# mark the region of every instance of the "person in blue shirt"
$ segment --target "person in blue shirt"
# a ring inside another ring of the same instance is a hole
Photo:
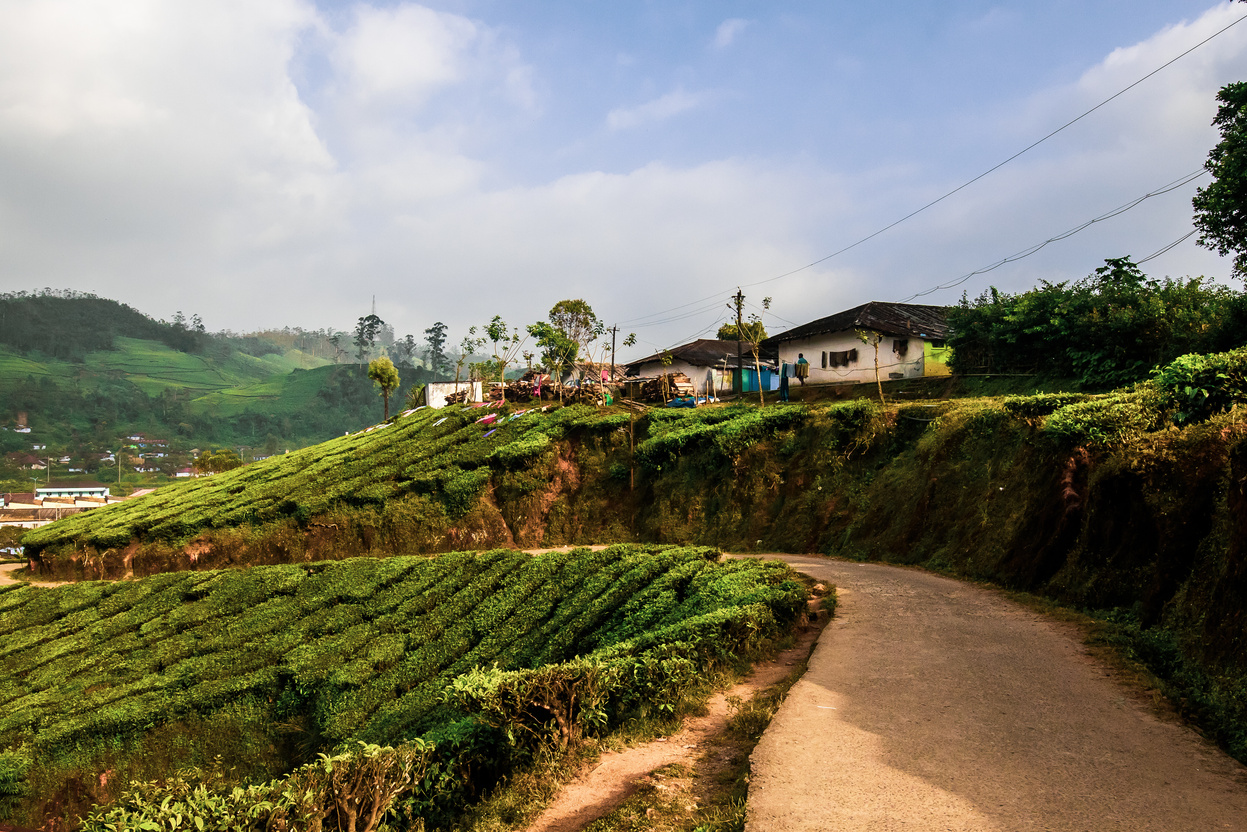
[[[804,358],[802,353],[799,353],[796,365],[796,376],[802,386],[804,385],[805,381],[809,374],[809,362]]]

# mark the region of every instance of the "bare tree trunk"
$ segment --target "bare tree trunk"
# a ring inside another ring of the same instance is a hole
[[[755,360],[755,366],[759,390],[760,406],[765,404],[761,377],[760,360],[758,347],[755,343],[753,353]]]
[[[879,372],[879,344],[881,338],[877,336],[873,339],[874,353],[874,371],[881,405],[886,405]]]

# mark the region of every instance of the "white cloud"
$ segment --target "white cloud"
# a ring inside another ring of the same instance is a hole
[[[612,130],[630,129],[650,123],[663,121],[704,104],[708,99],[707,95],[686,92],[680,88],[658,98],[632,108],[618,108],[610,112],[607,117],[607,125]]]
[[[406,4],[382,9],[361,5],[356,7],[356,18],[352,27],[337,40],[332,57],[352,93],[368,101],[397,99],[419,102],[437,90],[452,84],[464,75],[469,49],[478,41],[480,34],[476,25],[465,18],[415,5]]]
[[[736,37],[749,26],[749,21],[738,17],[731,17],[719,24],[719,28],[714,30],[714,44],[716,49],[725,49],[736,42]]]
[[[337,31],[307,0],[186,0],[177,4],[137,0],[107,9],[89,0],[0,0],[0,247],[6,269],[0,290],[49,285],[93,290],[165,317],[177,309],[202,313],[210,326],[349,325],[377,293],[380,314],[405,334],[444,319],[454,334],[499,312],[516,324],[537,319],[562,297],[586,297],[605,319],[622,321],[744,286],[747,296],[775,295],[774,312],[797,323],[870,298],[894,299],[1003,257],[1199,166],[1217,136],[1209,126],[1219,85],[1243,76],[1247,24],[1227,33],[1041,147],[919,217],[817,268],[755,288],[747,285],[810,262],[896,219],[982,169],[950,174],[903,160],[891,168],[837,173],[829,161],[754,156],[624,165],[607,156],[544,176],[509,167],[488,149],[511,140],[515,124],[566,102],[543,100],[545,79],[501,32],[479,22],[410,4],[357,8]],[[1108,57],[1074,83],[1042,92],[1016,111],[960,120],[943,132],[993,138],[1006,156],[1229,22],[1242,7],[1227,4]],[[1038,276],[1062,279],[1086,273],[1106,256],[1150,253],[1189,229],[1189,198],[1175,195],[1015,267],[968,284],[972,295],[988,283],[1031,285]],[[608,113],[606,125],[617,132],[664,122],[716,100],[714,94],[677,89],[652,101]],[[712,327],[726,310],[713,299],[667,325],[638,331],[650,343],[670,344]],[[746,22],[724,21],[714,42],[730,46]],[[607,138],[640,147],[639,133]],[[877,113],[852,115],[868,126]]]
[[[899,276],[891,300],[953,279],[1037,244],[1200,168],[1219,135],[1209,124],[1216,110],[1215,94],[1222,85],[1242,77],[1247,44],[1247,22],[1216,38],[995,173],[841,259],[866,266],[874,273]],[[969,136],[995,135],[1001,154],[964,173],[973,175],[1115,94],[1241,16],[1243,7],[1225,2],[1193,20],[1168,27],[1137,44],[1115,50],[1073,82],[1041,91],[1017,110],[954,126]],[[1198,181],[1049,246],[1037,254],[927,298],[928,302],[951,302],[965,290],[973,297],[990,284],[1013,291],[1029,288],[1039,280],[1071,280],[1085,276],[1109,257],[1144,258],[1192,230],[1191,198]],[[889,207],[875,209],[881,226],[964,182],[913,172],[881,188]],[[1143,267],[1152,274],[1228,276],[1225,261],[1190,241]]]

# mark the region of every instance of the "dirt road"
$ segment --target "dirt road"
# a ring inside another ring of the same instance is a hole
[[[1247,770],[1185,727],[1159,717],[1087,655],[1074,628],[1045,619],[993,592],[914,570],[785,556],[797,569],[838,586],[840,603],[835,621],[825,630],[804,678],[795,686],[753,754],[747,832],[935,830],[1063,831],[1247,830]]]

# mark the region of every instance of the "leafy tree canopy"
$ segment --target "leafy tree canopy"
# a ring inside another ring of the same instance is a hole
[[[728,340],[732,341],[741,340],[751,340],[747,337],[742,337],[740,330],[734,322],[730,322],[722,325],[716,333],[717,340]],[[765,340],[768,336],[765,327],[759,324],[758,329],[761,337],[757,340]],[[753,335],[752,329],[746,334]],[[746,324],[746,330],[750,326]]]
[[[368,376],[381,390],[381,394],[385,401],[384,418],[387,422],[389,418],[388,405],[390,396],[400,384],[400,377],[397,369],[390,359],[386,357],[382,357],[370,362],[368,369]]]
[[[450,368],[452,363],[446,353],[447,338],[446,334],[447,326],[442,322],[438,321],[424,331],[430,370],[439,375],[444,376],[449,375]]]
[[[356,347],[356,358],[361,364],[371,352],[382,329],[386,326],[384,321],[374,314],[369,314],[358,319],[354,334],[353,342]]]
[[[238,454],[231,449],[221,449],[203,453],[194,461],[194,468],[201,473],[219,473],[241,467],[243,463]]]
[[[1202,278],[1149,279],[1130,258],[1112,258],[1088,277],[1072,283],[1041,283],[1038,287],[1019,294],[1002,293],[993,287],[972,301],[965,297],[949,311],[951,366],[958,373],[1033,373],[1075,379],[1092,388],[1108,388],[1144,379],[1154,367],[1191,352],[1221,352],[1247,342],[1247,296]]]
[[[1193,200],[1195,211],[1194,223],[1199,232],[1198,243],[1223,255],[1235,252],[1234,269],[1237,276],[1247,279],[1247,82],[1236,82],[1222,88],[1217,97],[1221,103],[1212,124],[1220,129],[1222,139],[1209,153],[1205,166],[1215,179],[1207,186],[1198,189]]]

